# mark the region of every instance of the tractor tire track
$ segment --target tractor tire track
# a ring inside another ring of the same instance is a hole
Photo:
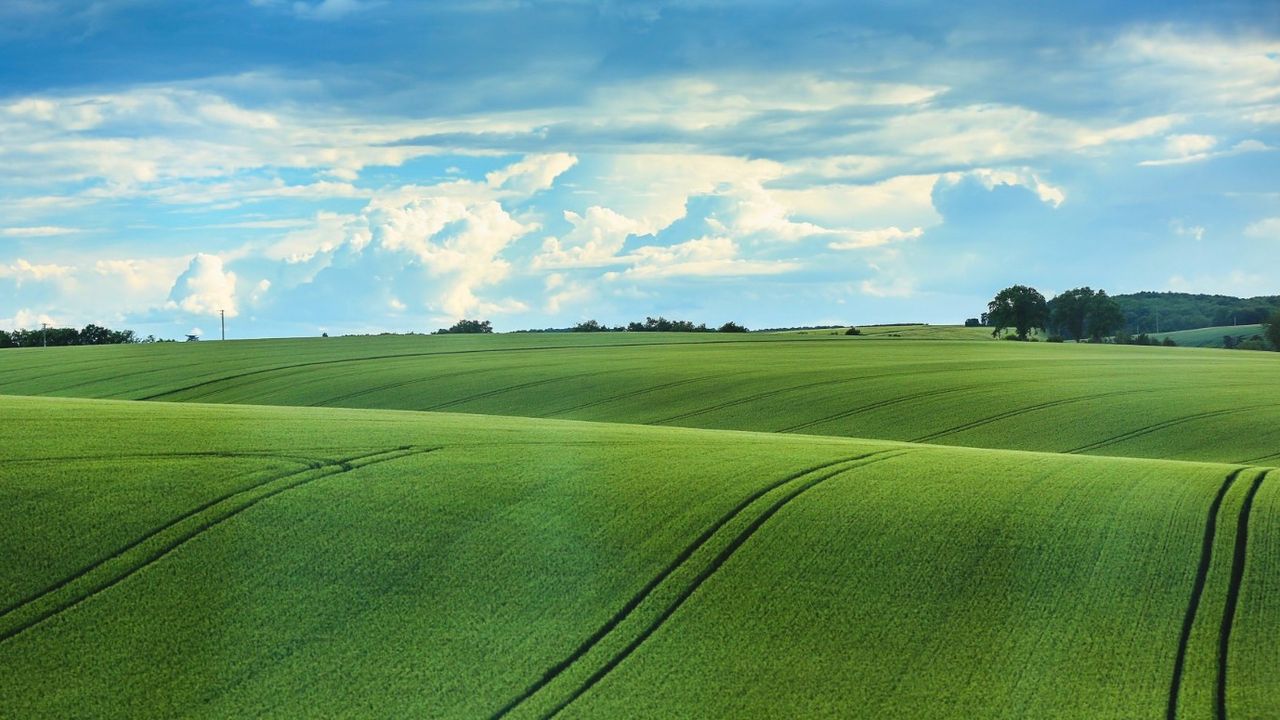
[[[298,489],[318,480],[385,462],[437,451],[441,447],[425,447],[403,446],[347,457],[316,467],[309,467],[277,477],[274,481],[303,477],[283,484],[212,517],[171,539],[119,574],[103,579],[84,591],[56,603],[50,608],[9,628],[0,631],[0,645],[34,627],[73,608],[118,584],[160,561],[190,541],[262,502],[288,491]],[[124,559],[128,552],[177,523],[156,531],[98,563],[97,567],[113,559]],[[231,496],[263,488],[269,481]],[[60,584],[58,589],[74,583],[77,577]],[[217,503],[207,505],[206,510],[216,508]],[[18,613],[30,603],[13,610]],[[193,519],[198,513],[191,513],[187,519]]]
[[[1087,452],[1146,435],[1174,426],[1201,419],[1205,419],[1263,408],[1274,407],[1274,403],[1262,404],[1197,413],[1172,419],[1135,429],[1107,439],[1066,451],[1065,454],[1075,454]]]
[[[1216,715],[1219,720],[1227,720],[1226,692],[1229,646],[1247,557],[1248,527],[1249,518],[1254,499],[1264,480],[1271,471],[1262,471],[1257,475],[1244,499],[1237,524],[1231,573],[1228,587],[1219,637],[1218,659],[1219,663],[1215,693],[1215,703]]]
[[[1237,461],[1236,464],[1249,465],[1257,465],[1262,464],[1261,461],[1275,459],[1280,459],[1280,453],[1269,453],[1269,454],[1253,458]]]
[[[744,404],[798,390],[893,377],[914,376],[986,370],[991,366],[982,366],[975,363],[973,367],[950,366],[932,369],[897,370],[899,371],[827,379],[765,391],[726,401],[646,423],[651,425],[671,422]]]
[[[323,460],[292,454],[284,454],[273,451],[203,451],[160,453],[129,453],[105,455],[74,455],[8,459],[4,461],[6,465],[21,464],[47,464],[53,462],[83,462],[125,460],[148,460],[205,459],[210,458],[227,459],[231,458],[240,459],[250,458],[255,459],[276,459],[302,463],[327,462]]]
[[[981,387],[977,385],[969,385],[927,391],[886,399],[834,414],[781,429],[775,432],[784,433],[789,433],[881,408],[918,399],[969,390]]]
[[[220,503],[268,484],[329,465],[336,465],[337,461],[323,461],[317,460],[306,463],[306,467],[279,474],[272,474],[253,484],[232,490],[198,505],[154,528],[117,549],[79,569],[54,584],[33,593],[0,609],[0,623],[7,616],[27,605],[57,591],[159,534],[188,519]],[[194,455],[202,457],[212,456],[223,457],[216,453],[200,453]],[[168,458],[174,456],[158,455],[149,455],[144,457]],[[68,458],[57,458],[54,460],[65,460]],[[99,458],[87,458],[93,460]]]
[[[1224,497],[1244,469],[1240,468],[1229,473],[1219,488],[1209,508],[1202,540],[1201,551],[1191,595],[1180,634],[1169,692],[1166,716],[1167,720],[1176,720],[1178,703],[1183,673],[1191,635],[1197,615],[1212,558],[1212,552],[1216,534],[1217,519]]]
[[[564,408],[547,413],[540,417],[548,418],[613,402],[633,398],[645,394],[662,390],[674,388],[704,380],[727,377],[731,374],[721,374],[696,377],[661,384],[647,387],[637,390]]]
[[[321,400],[310,404],[311,407],[334,406],[333,404],[376,393],[403,388],[413,385],[478,374],[493,371],[493,368],[474,368],[458,372],[422,377],[415,377],[408,380],[404,380],[368,388],[363,388],[357,391]]]
[[[148,401],[221,383],[272,372],[331,365],[397,359],[500,353],[520,353],[564,350],[581,351],[602,348],[626,348],[643,349],[653,347],[688,346],[695,347],[751,343],[763,344],[794,343],[842,342],[838,339],[814,338],[810,339],[750,340],[712,340],[681,342],[602,343],[597,345],[558,345],[506,348],[489,348],[461,350],[403,353],[312,361],[243,371],[163,391],[134,399]]]
[[[421,409],[425,411],[437,411],[510,392],[541,386],[563,381],[571,381],[606,374],[607,371],[594,371],[594,372],[574,374],[541,379],[498,388],[430,406]]]
[[[909,451],[883,450],[841,459],[806,468],[756,490],[723,515],[705,530],[599,628],[570,654],[552,666],[535,682],[491,716],[493,720],[503,718],[534,696],[587,654],[630,616],[666,580],[683,566],[723,528],[766,495],[810,477],[788,494],[768,507],[734,538],[692,581],[661,614],[621,651],[613,656],[566,699],[542,717],[548,718],[556,714],[583,694],[628,656],[651,635],[744,543],[770,518],[796,497],[824,481],[853,469],[902,455]]]
[[[932,441],[942,437],[1032,412],[1068,404],[1122,395],[1154,391],[1150,389],[1133,389],[1066,398],[1054,400],[1014,409],[994,415],[964,423],[960,425],[915,438],[911,442],[923,443]]]

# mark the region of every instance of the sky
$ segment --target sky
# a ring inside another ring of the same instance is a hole
[[[1241,295],[1280,293],[1280,2],[1074,2],[1054,9],[1007,1],[958,3],[725,0],[437,0],[3,0],[0,4],[0,328],[97,324],[165,337],[216,336],[222,310],[230,338],[435,330],[462,318],[488,318],[498,330],[568,326],[589,318],[613,325],[652,316],[762,327],[903,322],[956,323],[979,314],[998,289],[1019,282],[1052,294],[1085,285],[1115,293],[1162,290]]]

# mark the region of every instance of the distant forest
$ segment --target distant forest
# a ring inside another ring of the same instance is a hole
[[[1125,317],[1125,323],[1130,332],[1167,332],[1210,327],[1255,324],[1265,322],[1269,315],[1280,307],[1280,296],[1262,296],[1250,298],[1240,298],[1229,296],[1163,292],[1141,292],[1132,294],[1110,296],[1120,307]]]

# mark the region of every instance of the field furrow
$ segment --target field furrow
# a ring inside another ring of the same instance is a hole
[[[1225,496],[1244,469],[1242,468],[1233,471],[1227,475],[1209,507],[1206,517],[1204,534],[1195,578],[1179,638],[1170,686],[1166,716],[1168,720],[1176,720],[1181,683],[1189,646],[1210,566],[1217,527],[1219,511]]]
[[[1219,663],[1215,695],[1215,708],[1218,720],[1228,720],[1228,676],[1231,642],[1242,582],[1245,574],[1248,551],[1250,514],[1256,497],[1268,472],[1263,470],[1257,474],[1244,498],[1237,521],[1229,584],[1227,588],[1219,638],[1218,659]]]
[[[279,494],[296,489],[321,478],[437,449],[401,447],[350,456],[331,462],[318,461],[298,470],[270,477],[248,488],[213,500],[152,531],[40,593],[12,606],[0,616],[0,644],[5,642],[107,590],[136,573],[159,561],[191,540],[248,509]]]
[[[907,450],[877,452],[809,468],[768,486],[749,497],[709,528],[612,618],[569,656],[557,663],[523,693],[493,714],[494,719],[511,716],[549,718],[558,714],[598,683],[656,632],[761,526],[791,501],[827,480],[857,468],[903,455]]]

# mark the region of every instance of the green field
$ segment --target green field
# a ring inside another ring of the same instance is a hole
[[[1252,325],[1213,327],[1154,334],[1151,337],[1162,341],[1167,338],[1174,340],[1178,346],[1187,347],[1199,347],[1224,348],[1224,336],[1233,336],[1238,343],[1263,334],[1263,326],[1258,324]]]
[[[377,337],[11,350],[0,354],[0,394],[443,411],[740,430],[830,435],[1036,451],[1248,463],[1280,462],[1280,355],[1156,347],[762,335],[598,334]]]
[[[605,334],[347,338],[0,351],[0,717],[464,717],[1269,718],[1280,709],[1280,479],[1280,355],[1190,349],[837,336]]]

